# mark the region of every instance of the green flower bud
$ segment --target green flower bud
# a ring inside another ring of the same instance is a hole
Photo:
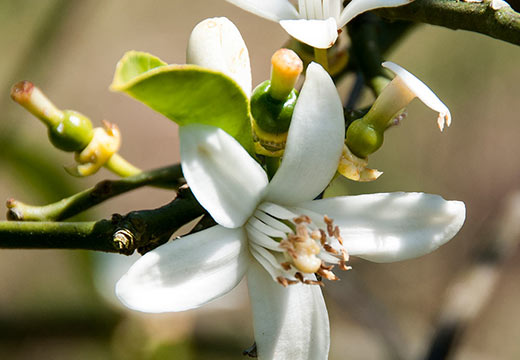
[[[69,110],[65,110],[61,121],[48,127],[48,135],[51,142],[55,147],[61,150],[71,152],[75,151],[78,152],[84,149],[90,142],[93,136],[93,129],[91,121],[85,116],[77,112]]]
[[[368,123],[363,118],[354,121],[347,129],[346,140],[346,144],[352,153],[358,157],[365,158],[379,149],[383,143],[384,137],[384,129],[379,129],[373,125]]]

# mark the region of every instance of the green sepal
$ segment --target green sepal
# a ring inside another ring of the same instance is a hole
[[[253,153],[253,145],[250,118],[249,100],[247,96],[236,82],[222,73],[194,65],[168,65],[159,59],[147,53],[131,51],[123,56],[117,66],[111,90],[123,92],[140,101],[180,125],[185,125],[194,123],[212,125],[220,128],[235,138],[248,152]]]

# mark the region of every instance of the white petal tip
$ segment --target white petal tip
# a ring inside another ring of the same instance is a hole
[[[187,49],[187,63],[193,64],[221,72],[230,77],[241,87],[246,95],[250,95],[252,86],[250,62],[248,50],[238,29],[230,20],[224,17],[217,17],[203,20],[195,26],[190,36]]]
[[[492,0],[490,5],[493,10],[498,10],[505,7],[510,7],[510,6],[506,1],[500,0]]]
[[[402,84],[412,93],[422,101],[425,105],[438,112],[439,114],[437,121],[438,126],[441,132],[443,131],[445,124],[448,128],[451,124],[451,114],[448,108],[427,85],[405,69],[398,65],[390,61],[382,62],[382,66],[394,72],[396,76],[400,78]]]
[[[334,45],[338,36],[336,20],[332,18],[325,20],[307,20],[303,19],[295,20],[281,20],[280,24],[289,35],[301,42],[318,49],[327,49]]]

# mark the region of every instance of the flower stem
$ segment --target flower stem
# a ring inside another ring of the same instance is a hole
[[[314,53],[315,61],[322,65],[324,69],[328,72],[329,70],[328,58],[327,49],[322,49],[314,48]]]
[[[111,171],[117,175],[121,177],[126,177],[133,176],[137,175],[143,171],[136,167],[129,162],[116,152],[115,154],[110,157],[110,158],[104,165],[107,169]]]
[[[171,166],[150,171],[140,173],[136,175],[118,180],[105,180],[90,188],[54,203],[42,206],[36,206],[25,204],[19,201],[12,199],[7,202],[8,211],[7,216],[8,220],[25,221],[57,221],[66,219],[78,214],[104,201],[121,194],[143,186],[154,185],[176,190],[182,183],[182,173],[180,165],[176,164]]]

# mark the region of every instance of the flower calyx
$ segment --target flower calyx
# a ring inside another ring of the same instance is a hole
[[[119,150],[121,143],[121,134],[117,125],[104,121],[103,122],[103,127],[98,127],[93,130],[93,137],[89,144],[81,151],[75,154],[75,159],[78,165],[65,168],[69,174],[74,176],[83,177],[91,175],[98,171],[102,166],[106,164],[115,153]]]

